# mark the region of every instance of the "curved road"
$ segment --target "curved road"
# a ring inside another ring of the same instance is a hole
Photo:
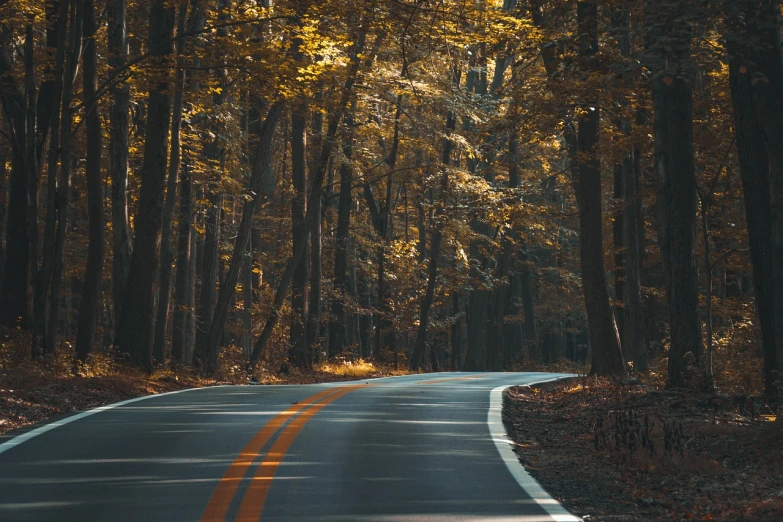
[[[501,421],[502,390],[506,387],[557,379],[565,375],[534,373],[439,373],[330,384],[290,386],[228,386],[189,390],[128,401],[56,421],[0,443],[0,521],[110,522],[264,520],[343,521],[576,521],[526,474],[511,452]]]

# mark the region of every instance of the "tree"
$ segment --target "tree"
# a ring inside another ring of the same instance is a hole
[[[81,361],[85,361],[93,346],[98,313],[98,303],[100,295],[104,253],[104,225],[103,187],[101,174],[102,134],[98,102],[96,94],[97,84],[96,71],[97,67],[96,38],[97,25],[95,11],[95,4],[93,0],[84,0],[83,23],[85,42],[83,79],[84,105],[86,109],[86,122],[87,144],[86,171],[90,236],[88,258],[82,295],[76,344],[77,355]]]
[[[112,87],[112,100],[110,114],[109,170],[111,177],[113,266],[112,271],[113,292],[115,321],[119,319],[125,294],[126,282],[130,268],[132,249],[128,203],[128,151],[129,143],[128,118],[130,99],[129,84],[124,81],[119,81]],[[126,0],[108,0],[107,4],[109,65],[114,75],[119,76],[118,80],[125,80],[128,54],[127,7]]]
[[[778,350],[776,335],[776,282],[780,276],[779,266],[775,263],[771,192],[771,174],[768,153],[770,145],[766,138],[759,106],[754,91],[754,75],[761,75],[759,81],[763,82],[764,72],[756,69],[757,64],[764,63],[764,59],[757,56],[752,42],[763,37],[759,33],[765,25],[756,13],[761,13],[756,2],[725,3],[726,18],[732,23],[731,31],[727,36],[727,44],[730,55],[729,70],[735,129],[745,205],[757,311],[761,329],[764,358],[764,379],[766,395],[771,399],[777,398],[777,382],[781,366],[777,356]],[[761,53],[774,52],[774,48],[761,47]]]
[[[99,350],[147,370],[170,359],[173,372],[195,361],[199,373],[220,378],[239,374],[237,361],[246,356],[250,372],[317,365],[323,356],[424,369],[504,370],[566,359],[589,364],[598,375],[623,374],[623,354],[642,372],[648,360],[668,359],[670,386],[710,383],[701,334],[703,317],[718,388],[738,373],[731,365],[739,357],[750,367],[757,364],[754,342],[763,347],[765,390],[774,399],[781,367],[778,214],[783,67],[778,6],[770,0],[746,0],[693,7],[689,2],[555,2],[451,3],[282,0],[278,3],[183,0],[147,3],[107,0],[104,25],[94,0],[50,0],[33,9],[29,2],[0,2],[0,98],[3,108],[0,142],[0,284],[3,335],[19,336],[32,358],[44,352],[84,360]],[[696,229],[696,190],[702,191],[701,237]],[[112,258],[112,270],[101,270],[104,254]],[[73,369],[89,373],[91,365],[74,364]]]
[[[577,150],[578,156],[578,178],[574,180],[574,188],[579,207],[581,264],[584,294],[589,326],[592,355],[592,371],[600,375],[615,375],[624,373],[624,363],[619,342],[619,337],[609,299],[605,277],[603,253],[600,157],[598,151],[599,140],[600,110],[595,101],[586,100],[586,104],[580,108],[578,119]],[[594,65],[594,57],[598,50],[598,3],[590,1],[581,1],[577,3],[579,40],[578,48],[582,70],[590,70]]]
[[[139,210],[136,222],[134,244],[125,297],[113,344],[123,353],[127,353],[133,363],[149,369],[152,364],[151,351],[153,338],[154,316],[153,298],[157,289],[157,272],[160,260],[160,245],[162,217],[171,104],[168,81],[162,79],[150,88],[148,98],[144,163],[141,174],[142,181],[139,200]],[[174,9],[162,0],[155,0],[149,8],[149,40],[150,54],[161,62],[172,53],[172,37],[174,25]]]
[[[652,13],[650,22],[651,40],[656,55],[654,61],[653,97],[655,114],[655,151],[658,180],[658,198],[659,240],[663,261],[669,310],[670,342],[667,384],[674,387],[687,384],[685,355],[690,352],[698,365],[703,350],[699,313],[695,252],[696,183],[693,144],[693,112],[690,52],[690,33],[685,15],[687,7],[682,1],[660,13]]]

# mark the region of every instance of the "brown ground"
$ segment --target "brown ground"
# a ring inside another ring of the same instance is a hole
[[[590,521],[631,521],[685,520],[783,522],[783,425],[760,400],[741,396],[712,396],[690,392],[666,392],[653,385],[615,385],[589,377],[530,387],[511,388],[506,404],[506,413],[520,459],[532,475],[573,513]]]

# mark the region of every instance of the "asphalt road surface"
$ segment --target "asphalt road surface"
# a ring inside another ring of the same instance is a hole
[[[502,390],[506,387],[557,379],[563,375],[536,373],[439,373],[330,384],[289,386],[228,386],[190,390],[133,400],[54,421],[0,443],[0,521],[110,522],[259,520],[328,521],[578,521],[546,494],[514,458],[501,423]]]

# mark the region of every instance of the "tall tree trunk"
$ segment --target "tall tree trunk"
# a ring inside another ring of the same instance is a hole
[[[753,57],[755,77],[753,83],[758,110],[763,128],[769,166],[769,179],[771,210],[771,221],[770,240],[775,271],[772,275],[774,286],[773,296],[774,302],[777,372],[780,381],[780,373],[783,368],[783,108],[783,45],[781,41],[781,22],[780,3],[774,0],[756,0],[751,5],[751,17],[747,20],[749,41],[755,44]]]
[[[342,353],[346,343],[346,329],[345,304],[347,285],[347,276],[350,220],[351,216],[353,170],[350,164],[353,150],[353,141],[352,134],[349,129],[349,134],[343,138],[343,154],[346,159],[340,166],[340,188],[338,208],[337,227],[335,237],[334,256],[334,292],[335,296],[331,304],[329,331],[329,356],[334,357]],[[345,117],[346,128],[351,129],[353,122],[350,112]]]
[[[613,197],[616,207],[612,226],[614,249],[613,261],[614,273],[614,312],[617,329],[621,336],[624,330],[625,286],[625,248],[623,231],[624,227],[624,207],[616,204],[623,200],[624,188],[623,165],[622,161],[614,165],[613,172]],[[632,357],[628,347],[622,346],[625,359]]]
[[[510,268],[509,285],[506,292],[507,296],[504,314],[513,317],[520,317],[520,304],[522,303],[521,280],[518,263],[516,259],[517,255],[512,255]],[[525,335],[523,325],[518,321],[512,321],[504,327],[505,332],[503,342],[507,359],[503,362],[508,366],[523,353]],[[508,185],[511,190],[519,189],[520,179],[518,164],[519,158],[517,153],[518,145],[518,132],[516,127],[512,127],[508,139],[508,174],[509,180]],[[513,249],[511,253],[519,255],[520,245],[512,245],[508,247]],[[511,236],[520,242],[520,230],[513,230]]]
[[[393,237],[393,211],[392,207],[393,189],[393,178],[392,173],[396,165],[399,147],[400,135],[400,122],[402,114],[403,97],[401,93],[397,96],[393,139],[390,150],[385,162],[390,172],[386,177],[386,196],[382,207],[375,217],[374,221],[377,233],[381,236],[382,243],[378,251],[377,304],[375,346],[376,356],[382,359],[384,355],[384,347],[394,345],[394,336],[389,315],[389,309],[386,297],[386,252]],[[372,194],[367,184],[367,194]],[[402,77],[407,73],[403,70]]]
[[[483,287],[473,289],[468,296],[468,343],[463,370],[472,371],[485,371],[487,367],[490,315],[490,290],[481,285]],[[478,219],[474,217],[469,224],[479,239],[472,239],[469,244],[470,272],[472,281],[485,281],[489,279],[487,272],[490,259],[484,253],[484,249],[489,241],[488,237],[492,234],[492,227]],[[476,58],[471,61],[473,66],[468,72],[466,80],[466,92],[475,94],[483,94],[479,74],[484,65],[477,62],[485,60],[485,48],[481,45],[476,54]],[[467,167],[471,174],[475,174],[479,164],[478,160],[469,157]],[[464,130],[470,130],[473,124],[468,120],[463,125]],[[486,181],[493,182],[489,176]]]
[[[511,242],[506,236],[502,240],[496,273],[496,278],[501,281],[493,294],[493,298],[488,348],[488,366],[491,371],[500,371],[511,362],[511,353],[505,349],[504,336],[507,295],[509,288],[509,278],[511,259]]]
[[[85,171],[88,202],[89,238],[88,256],[79,314],[79,320],[76,341],[76,352],[79,359],[84,362],[92,350],[95,334],[101,288],[104,254],[104,227],[103,186],[101,174],[102,133],[98,102],[96,95],[97,81],[96,35],[97,29],[94,0],[84,0],[84,32],[85,40],[83,84],[87,146]]]
[[[3,277],[6,255],[6,227],[7,217],[8,197],[7,158],[4,152],[0,154],[0,281],[4,280]]]
[[[531,268],[533,265],[523,247],[520,256],[521,297],[524,322],[524,327],[526,351],[525,355],[535,361],[539,361],[541,357],[538,340],[535,314],[534,297],[535,292]]]
[[[601,170],[599,152],[600,111],[595,101],[585,100],[586,106],[578,119],[577,145],[579,157],[578,177],[573,181],[579,208],[580,236],[580,253],[583,287],[592,347],[592,371],[599,375],[614,375],[624,373],[624,364],[619,343],[619,338],[608,293],[604,268],[602,222]],[[578,1],[579,55],[583,70],[587,71],[594,67],[595,54],[598,50],[597,1]]]
[[[633,360],[635,371],[646,371],[646,352],[641,340],[641,333],[643,328],[641,310],[641,247],[638,231],[644,227],[641,211],[641,205],[638,187],[638,170],[635,165],[636,151],[632,148],[623,154],[622,158],[615,166],[615,198],[624,202],[618,214],[622,218],[614,223],[615,249],[622,249],[622,255],[615,258],[615,266],[622,264],[622,272],[615,274],[616,279],[621,278],[625,280],[621,286],[616,286],[616,297],[623,300],[623,306],[617,310],[617,320],[625,358]],[[632,6],[629,0],[624,0],[616,7],[612,8],[612,20],[620,53],[626,61],[631,56],[630,11]],[[631,136],[631,122],[626,118],[620,118],[618,122],[619,132],[624,136]],[[617,80],[624,82],[624,78],[620,76]]]
[[[50,135],[48,151],[46,213],[44,231],[44,237],[41,267],[36,276],[33,298],[33,323],[34,334],[32,351],[35,355],[45,345],[46,329],[46,303],[53,270],[56,226],[56,206],[58,163],[60,155],[61,106],[63,91],[65,67],[66,35],[70,0],[59,0],[57,7],[57,17],[55,33],[55,62],[52,79],[52,115],[50,121]]]
[[[322,249],[323,195],[321,187],[315,187],[315,191],[312,195],[314,203],[313,210],[316,214],[311,222],[310,232],[309,287],[310,285],[306,338],[310,345],[311,362],[315,360],[315,351],[319,346],[319,342],[321,323],[322,267]],[[318,152],[321,147],[320,143],[323,131],[323,114],[317,110],[312,117],[312,122],[311,159],[311,171],[316,168],[318,160]]]
[[[273,140],[276,128],[284,106],[281,100],[272,105],[261,130],[253,164],[249,193],[256,195],[252,200],[245,202],[229,268],[226,276],[221,283],[217,302],[205,337],[204,356],[202,366],[206,374],[214,374],[218,363],[220,343],[224,331],[230,305],[235,293],[241,269],[245,261],[247,248],[250,243],[253,222],[262,198],[262,186],[265,177],[270,175],[273,157]]]
[[[111,177],[112,225],[112,238],[113,250],[112,269],[113,299],[115,323],[119,321],[125,296],[125,289],[131,262],[132,250],[128,203],[128,157],[129,135],[128,127],[130,96],[129,86],[124,82],[120,82],[112,91],[112,99],[110,111],[109,150],[109,169]],[[113,74],[122,74],[127,62],[128,46],[126,0],[107,0],[109,66]]]
[[[625,249],[625,314],[626,318],[623,331],[623,346],[628,357],[632,358],[635,371],[645,371],[647,367],[646,349],[642,341],[643,321],[641,307],[641,254],[642,246],[639,240],[639,223],[642,219],[640,208],[640,195],[638,185],[638,173],[634,166],[634,156],[630,154],[623,159],[623,191],[624,207],[623,234]]]
[[[253,293],[253,250],[252,233],[247,245],[241,272],[243,306],[242,315],[242,332],[240,342],[244,355],[249,358],[252,348],[252,315]]]
[[[427,338],[429,315],[434,299],[434,294],[437,284],[438,264],[443,236],[443,223],[436,223],[432,229],[430,243],[426,290],[421,302],[419,316],[419,324],[410,362],[410,370],[419,370],[424,366],[426,358]],[[441,187],[442,197],[446,199],[448,192],[448,172],[445,168],[441,178]],[[441,205],[436,213],[437,221],[445,221],[445,208]]]
[[[625,234],[625,227],[627,204],[619,205],[615,210],[613,226],[613,235],[615,252],[614,257],[614,272],[615,288],[614,297],[616,302],[615,311],[615,318],[620,335],[622,348],[626,359],[634,359],[634,345],[626,344],[627,336],[626,320],[629,316],[629,306],[626,286],[628,274],[628,255]],[[628,0],[622,0],[618,5],[610,7],[612,28],[622,59],[627,60],[631,53],[631,45],[629,11],[630,5]],[[625,199],[629,152],[625,152],[614,165],[613,188],[613,197],[616,205]],[[618,117],[616,123],[618,130],[622,136],[630,136],[630,122],[624,117]],[[623,88],[625,83],[623,76],[618,74],[617,80]],[[619,102],[623,107],[627,106],[627,101],[623,99]]]
[[[171,96],[169,92],[169,81],[159,81],[148,92],[148,109],[138,214],[136,221],[136,233],[124,301],[114,341],[120,352],[127,353],[134,364],[149,370],[152,365],[151,350],[154,322],[154,299],[157,288],[157,272],[160,260],[160,248],[163,201],[166,176],[166,164],[171,104]],[[154,0],[150,8],[149,23],[149,46],[151,57],[162,61],[172,53],[172,36],[174,25],[174,9],[164,0]]]
[[[197,320],[196,313],[196,294],[198,250],[203,248],[203,243],[199,244],[198,237],[200,237],[195,228],[191,226],[190,229],[191,241],[190,239],[191,248],[190,261],[188,265],[187,300],[187,312],[184,319],[184,329],[183,352],[184,364],[188,366],[192,366],[194,362],[194,357],[196,337]]]
[[[0,40],[0,97],[7,120],[12,152],[11,177],[8,183],[9,217],[4,225],[5,253],[1,262],[4,267],[0,281],[0,323],[11,327],[20,326],[27,329],[30,322],[33,282],[36,277],[38,245],[38,199],[39,167],[53,116],[59,114],[58,102],[62,84],[55,81],[58,76],[48,65],[37,94],[35,87],[34,34],[33,18],[25,27],[24,59],[25,85],[21,90],[12,75],[14,47],[11,39],[12,31],[5,31]],[[46,46],[55,53],[55,69],[61,72],[65,42],[65,34],[69,4],[68,0],[50,0],[45,3],[46,29]],[[33,356],[38,355],[38,337],[34,336],[31,352]],[[53,206],[50,216],[54,215]]]
[[[307,252],[309,229],[306,225],[305,214],[308,197],[307,190],[306,170],[307,156],[306,149],[307,105],[301,102],[291,113],[291,155],[293,192],[291,204],[293,251],[303,250],[303,255],[297,264],[293,274],[291,299],[292,313],[290,332],[290,362],[296,367],[309,367],[311,363],[308,354],[308,340],[306,336],[306,327],[308,311],[307,288],[308,259]],[[315,194],[310,194],[313,198],[313,212],[321,204],[315,202]],[[312,215],[311,220],[320,219],[320,211],[318,216]]]
[[[668,27],[665,41],[654,41],[656,46],[666,45],[659,57],[660,64],[655,67],[653,83],[653,97],[655,112],[655,141],[658,184],[659,242],[664,263],[670,319],[670,343],[667,382],[668,386],[676,387],[686,385],[686,353],[691,352],[698,365],[702,350],[701,324],[698,312],[698,293],[695,251],[696,235],[696,180],[694,162],[693,139],[692,89],[688,72],[682,69],[688,67],[690,38],[689,31],[682,19],[684,5],[675,11],[666,12]],[[673,48],[671,41],[678,43]]]
[[[343,85],[340,99],[328,122],[326,135],[321,150],[320,160],[315,172],[311,172],[309,183],[310,187],[322,186],[330,158],[335,145],[335,139],[339,125],[353,95],[353,88],[360,65],[365,62],[365,57],[358,55],[364,48],[367,33],[369,29],[369,20],[365,18],[360,27],[357,40],[352,50],[351,61],[346,79]],[[300,243],[299,248],[294,251],[292,256],[287,263],[278,285],[269,315],[262,331],[254,346],[250,363],[255,364],[260,359],[276,325],[279,318],[279,311],[292,280],[295,268],[304,256],[306,244]],[[316,218],[311,212],[314,202],[310,198],[306,215],[306,221]],[[374,49],[378,47],[383,35],[378,35]]]
[[[27,328],[29,319],[29,290],[31,278],[31,261],[29,257],[29,234],[28,219],[29,215],[26,116],[25,108],[26,104],[25,95],[20,90],[9,73],[13,68],[12,53],[9,41],[0,41],[0,96],[11,135],[12,154],[9,193],[8,217],[6,233],[6,258],[4,274],[0,290],[0,324],[10,328],[20,327]]]
[[[193,316],[194,311],[191,307],[191,297],[194,292],[194,287],[191,283],[191,272],[195,272],[194,266],[195,258],[194,252],[195,246],[192,241],[193,205],[193,182],[188,165],[186,163],[183,168],[180,183],[180,200],[178,224],[177,269],[175,284],[174,309],[172,341],[172,365],[185,364],[185,354],[193,348],[188,345],[188,319]]]
[[[152,355],[156,364],[163,364],[165,360],[166,336],[168,331],[172,281],[172,265],[174,258],[174,253],[172,243],[172,224],[177,194],[178,178],[181,160],[181,135],[184,94],[185,71],[182,67],[176,71],[171,122],[171,142],[166,193],[162,220],[160,273],[159,280],[159,299],[155,324]],[[177,19],[177,35],[184,34],[186,22],[187,5],[183,3],[179,8]],[[176,58],[178,59],[183,55],[182,50],[185,41],[181,40],[177,45]]]
[[[753,12],[748,5],[726,2],[727,19],[733,22],[728,39],[728,49],[730,54],[729,75],[734,116],[735,131],[743,188],[750,254],[752,263],[757,316],[759,320],[763,348],[765,393],[771,401],[779,399],[777,382],[781,368],[777,358],[775,323],[775,279],[780,271],[775,265],[772,238],[772,216],[770,192],[770,172],[768,152],[758,106],[754,94],[753,78],[756,59],[748,43],[752,41],[750,32],[757,28],[754,23]]]
[[[667,114],[668,132],[670,137],[667,166],[664,182],[668,181],[670,203],[669,214],[664,224],[668,229],[668,247],[670,259],[669,300],[670,313],[671,343],[669,354],[668,385],[679,386],[686,384],[683,356],[691,351],[698,362],[702,349],[701,328],[698,312],[698,295],[695,253],[695,172],[693,156],[691,87],[688,81],[682,78],[670,78],[672,85],[667,85],[664,78],[656,78],[658,96]]]
[[[453,143],[449,135],[456,129],[456,115],[451,111],[447,116],[446,125],[447,136],[443,141],[443,147],[441,159],[442,167],[440,186],[441,200],[436,208],[430,243],[429,253],[427,286],[421,302],[419,316],[419,324],[410,362],[410,370],[419,370],[424,366],[427,346],[427,335],[430,310],[434,299],[434,294],[437,284],[438,264],[443,236],[443,229],[447,220],[445,205],[448,198],[449,178],[449,167]],[[456,69],[453,73],[455,86],[459,86],[459,74]]]
[[[471,292],[468,301],[468,314],[467,349],[463,366],[463,371],[486,371],[487,355],[488,323],[490,291],[483,289],[476,289]],[[477,279],[483,276],[481,272],[487,267],[478,267],[474,266],[479,260],[485,262],[486,258],[478,253],[477,242],[473,242],[471,250],[471,257],[474,261],[471,267],[471,272]]]
[[[214,187],[208,190],[209,206],[207,210],[203,248],[203,259],[200,273],[201,277],[200,292],[196,313],[197,327],[196,343],[194,356],[196,365],[207,375],[214,374],[214,369],[211,365],[211,356],[209,352],[207,337],[213,320],[216,300],[216,288],[219,278],[219,255],[223,202],[223,194],[215,191]]]
[[[35,75],[34,44],[34,19],[33,15],[28,15],[29,23],[25,26],[24,60],[25,71],[26,127],[27,136],[25,140],[26,153],[28,212],[27,220],[29,244],[28,249],[28,254],[30,266],[29,271],[30,280],[25,282],[28,287],[28,298],[33,297],[34,302],[34,289],[33,284],[38,268],[39,232],[38,233],[39,177],[38,157],[36,143],[36,115],[37,109]],[[31,353],[38,352],[34,336]],[[41,88],[45,88],[48,82],[44,81]]]
[[[56,200],[57,226],[55,235],[53,269],[51,283],[50,303],[44,348],[45,354],[55,355],[60,303],[60,294],[64,268],[66,234],[69,227],[69,207],[70,203],[72,128],[73,110],[71,106],[74,92],[74,82],[78,66],[78,60],[81,52],[83,0],[78,0],[71,9],[71,26],[68,38],[66,63],[61,113],[61,154],[60,177]]]

